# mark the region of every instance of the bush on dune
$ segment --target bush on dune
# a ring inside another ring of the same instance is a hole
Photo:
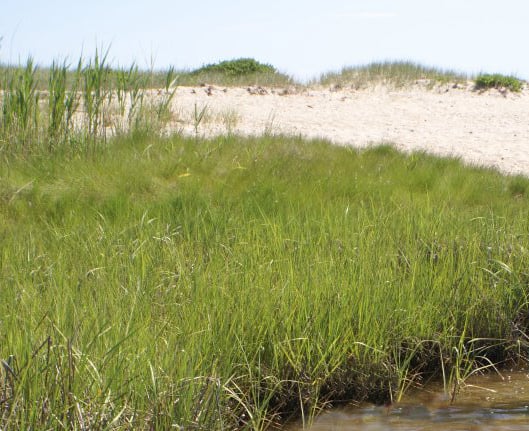
[[[273,74],[278,71],[271,65],[261,63],[251,58],[239,58],[241,59],[230,60],[219,62],[220,63],[206,65],[193,71],[192,74],[210,73],[211,72],[224,74],[230,76],[238,76],[256,73],[268,73]]]
[[[522,88],[522,81],[515,77],[511,76],[507,76],[499,74],[482,74],[477,77],[475,82],[475,86],[478,90],[494,88],[495,89],[504,89],[509,90],[515,92],[520,92]]]

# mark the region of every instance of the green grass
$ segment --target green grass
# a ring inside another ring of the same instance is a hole
[[[112,67],[105,62],[109,51],[95,52],[94,59],[81,59],[76,63],[56,62],[50,67],[36,67],[34,73],[36,90],[48,90],[51,85],[50,79],[54,74],[54,69],[59,64],[64,67],[66,87],[73,87],[79,79],[79,71],[78,64],[84,65],[89,69],[94,66],[95,58],[103,59],[104,71],[106,75],[103,88],[109,91],[119,88],[124,76],[129,76],[137,87],[143,89],[164,88],[167,84],[167,77],[172,76],[175,85],[192,86],[206,84],[233,86],[257,85],[270,86],[302,85],[291,77],[278,71],[273,65],[261,63],[251,58],[243,58],[222,61],[192,70],[177,70],[173,67],[164,70],[156,69],[153,64],[149,69],[141,69],[134,65],[128,68]],[[473,77],[456,71],[427,66],[409,61],[384,61],[360,66],[344,67],[341,71],[324,73],[317,79],[310,81],[308,85],[318,84],[323,85],[348,86],[359,89],[378,84],[392,85],[398,87],[406,87],[419,81],[428,81],[432,86],[441,83],[465,83],[470,79],[475,80],[476,89],[503,88],[516,92],[520,91],[524,82],[515,77],[498,74],[483,74]],[[25,66],[7,65],[0,63],[0,82],[7,82],[14,75],[24,73]]]
[[[242,86],[254,86],[281,87],[293,85],[301,85],[294,81],[291,77],[285,74],[277,72],[272,73],[266,72],[256,72],[239,75],[231,75],[215,71],[205,71],[197,73],[186,71],[181,71],[178,77],[178,84],[182,86],[214,85],[229,87]]]
[[[131,135],[137,132],[161,133],[178,116],[171,109],[177,85],[201,85],[207,84],[230,85],[287,85],[293,82],[290,78],[277,72],[272,66],[259,63],[251,59],[240,59],[207,66],[192,72],[178,72],[172,67],[162,72],[143,72],[135,64],[128,68],[112,69],[108,63],[108,51],[96,51],[95,55],[87,60],[80,58],[75,68],[66,62],[54,62],[49,69],[38,68],[30,57],[24,66],[0,66],[0,125],[0,157],[10,157],[14,154],[32,154],[38,152],[68,151],[72,153],[93,152],[95,146],[105,143],[109,137]],[[156,92],[148,92],[155,87]]]
[[[179,84],[184,85],[211,84],[232,86],[241,85],[284,86],[294,84],[293,79],[286,75],[279,72],[271,65],[261,63],[251,58],[242,58],[231,60],[223,61],[213,64],[209,64],[189,72],[182,72],[179,76]]]
[[[204,66],[194,70],[176,70],[173,66],[166,69],[157,69],[153,66],[149,69],[142,69],[135,65],[127,68],[121,67],[113,67],[107,63],[108,50],[94,53],[94,58],[81,59],[73,64],[65,61],[55,63],[50,67],[35,67],[35,78],[36,90],[45,91],[50,88],[50,79],[54,74],[54,69],[59,65],[64,66],[66,87],[74,86],[79,79],[79,71],[77,67],[79,63],[89,70],[95,66],[96,58],[100,61],[104,59],[102,70],[106,79],[101,83],[104,90],[112,91],[119,87],[124,77],[133,78],[136,85],[143,89],[157,89],[166,87],[168,73],[175,80],[174,84],[182,86],[194,86],[204,84],[231,86],[246,86],[250,85],[273,86],[282,86],[296,84],[292,78],[287,75],[276,70],[273,66],[261,63],[253,59],[241,59],[225,61]],[[0,83],[8,80],[15,74],[20,74],[24,72],[24,66],[12,66],[0,64]]]
[[[112,70],[107,62],[108,52],[96,52],[94,57],[88,60],[80,59],[73,71],[66,62],[54,62],[49,70],[41,71],[29,57],[25,67],[9,67],[1,69],[0,80],[0,89],[4,92],[0,101],[0,156],[26,155],[41,152],[68,151],[74,154],[94,151],[95,147],[106,142],[108,137],[133,134],[140,130],[160,133],[166,124],[173,119],[174,114],[170,109],[176,90],[176,74],[173,67],[164,72],[156,94],[146,97],[149,86],[147,77],[134,65],[127,69]]]
[[[209,64],[199,68],[191,73],[196,74],[215,72],[225,74],[229,76],[238,76],[256,73],[276,73],[276,69],[270,65],[261,63],[251,58],[239,58],[241,59],[228,60],[213,64]]]
[[[263,429],[293,417],[311,418],[325,403],[366,400],[380,402],[399,397],[410,385],[430,377],[440,378],[454,395],[467,376],[479,370],[527,360],[529,264],[528,179],[523,176],[508,177],[491,170],[466,168],[458,160],[437,158],[420,153],[403,155],[386,145],[363,151],[285,137],[246,139],[231,136],[208,140],[178,136],[160,138],[161,130],[172,119],[171,104],[182,75],[171,68],[158,75],[147,75],[136,67],[113,70],[107,63],[108,52],[97,52],[91,60],[80,60],[73,71],[66,63],[55,63],[44,72],[29,59],[24,67],[0,69],[0,241],[0,429]],[[414,79],[454,80],[455,76],[407,63],[389,63],[355,70],[353,82],[410,82]],[[253,63],[243,62],[244,73],[206,70],[186,75],[211,83],[209,74],[218,74],[223,86],[230,80],[284,79],[275,72],[251,69]],[[154,100],[146,98],[146,89],[155,84],[161,88]],[[196,110],[197,124],[203,114]]]
[[[364,400],[381,401],[398,396],[411,382],[431,375],[444,376],[448,391],[456,388],[472,370],[488,364],[527,358],[527,296],[529,285],[529,179],[503,176],[491,170],[466,168],[457,160],[436,158],[420,153],[402,155],[387,145],[363,151],[283,137],[251,139],[225,137],[207,141],[174,137],[165,139],[139,136],[118,139],[87,154],[68,155],[58,152],[5,160],[0,163],[0,357],[4,361],[0,383],[0,428],[5,429],[208,429],[262,429],[293,416],[309,417],[326,401]]]
[[[522,88],[522,81],[515,77],[498,74],[482,74],[477,77],[475,81],[475,86],[478,90],[494,88],[495,89],[504,89],[509,90],[515,92],[520,92]]]
[[[438,83],[457,82],[465,82],[469,78],[465,75],[454,71],[444,70],[437,68],[424,66],[413,62],[389,62],[378,62],[363,66],[343,68],[341,72],[334,72],[323,74],[317,82],[324,85],[350,86],[357,89],[365,88],[377,84],[392,85],[398,87],[404,87],[415,83],[419,80],[428,80],[432,86]]]

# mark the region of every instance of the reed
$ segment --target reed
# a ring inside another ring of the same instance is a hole
[[[128,69],[121,69],[116,72],[116,87],[115,91],[118,105],[118,120],[116,125],[118,134],[122,134],[134,129],[136,120],[144,105],[145,91],[146,86],[145,77],[139,73],[137,65],[133,65]]]
[[[86,132],[90,142],[95,145],[97,137],[106,137],[104,104],[111,102],[112,92],[109,86],[109,69],[106,64],[108,54],[108,50],[101,55],[97,49],[94,57],[82,71],[82,88],[83,108],[85,115],[85,124],[83,128],[86,128]]]
[[[124,135],[136,133],[160,133],[173,119],[172,105],[176,89],[176,73],[173,67],[163,74],[164,83],[158,94],[146,101],[148,82],[147,75],[133,65],[128,69],[113,70],[108,66],[108,49],[102,52],[96,49],[94,57],[86,61],[81,57],[73,69],[65,62],[54,61],[49,69],[40,70],[30,57],[25,67],[3,67],[0,87],[3,91],[1,102],[0,134],[3,144],[0,148],[7,157],[34,152],[72,151],[77,152],[93,151],[93,147],[105,142],[109,136]],[[159,79],[158,73],[151,73]]]
[[[4,93],[2,99],[2,111],[1,132],[5,143],[4,149],[11,151],[27,152],[32,144],[39,141],[40,136],[39,131],[39,122],[41,111],[39,108],[39,94],[36,89],[35,73],[36,69],[33,61],[30,57],[27,61],[25,68],[11,71],[6,75],[4,85]]]

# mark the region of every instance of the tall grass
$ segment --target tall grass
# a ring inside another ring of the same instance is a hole
[[[110,136],[134,133],[139,129],[158,133],[172,118],[171,105],[175,92],[175,71],[171,68],[163,74],[165,83],[160,97],[151,97],[147,104],[145,96],[148,88],[146,75],[133,66],[128,69],[112,70],[107,63],[108,50],[101,53],[97,49],[94,56],[87,61],[81,58],[73,69],[65,62],[53,62],[50,68],[43,72],[29,58],[25,67],[4,67],[2,71],[0,107],[0,151],[9,156],[34,152],[64,150],[76,152],[89,150]]]
[[[326,403],[353,400],[386,401],[431,375],[444,376],[450,391],[470,373],[484,366],[527,358],[529,233],[528,179],[504,177],[490,170],[465,168],[457,160],[439,159],[419,153],[405,156],[386,146],[364,151],[278,137],[245,140],[229,136],[208,141],[182,138],[136,138],[119,138],[98,157],[70,158],[57,151],[48,157],[18,159],[0,165],[0,285],[0,357],[3,361],[0,383],[1,429],[265,429],[294,415],[308,418]]]
[[[33,60],[29,58],[24,69],[17,70],[11,75],[4,78],[2,101],[2,115],[0,125],[2,131],[4,135],[2,140],[5,148],[9,145],[11,150],[22,151],[26,151],[31,144],[40,140],[39,131],[39,121],[40,117],[39,100],[39,94],[36,90],[35,71]]]
[[[432,376],[442,378],[453,397],[470,374],[527,359],[528,346],[529,180],[524,177],[504,177],[490,170],[466,168],[455,159],[439,159],[420,153],[403,156],[387,145],[362,151],[284,137],[199,139],[199,127],[208,109],[195,107],[195,138],[156,136],[173,117],[170,107],[179,78],[174,69],[166,70],[161,88],[151,93],[144,75],[136,68],[110,70],[106,51],[87,61],[80,59],[73,70],[65,62],[52,64],[45,84],[31,58],[23,68],[6,68],[1,82],[0,171],[0,429],[265,429],[299,415],[307,421],[328,403],[365,399],[381,403],[399,397],[406,389]]]
[[[96,50],[95,56],[86,67],[82,69],[81,77],[82,81],[82,87],[83,109],[85,113],[85,123],[83,127],[93,143],[95,143],[95,139],[101,136],[105,137],[105,116],[104,103],[111,103],[113,94],[109,87],[109,69],[106,64],[108,51],[102,55]]]
[[[242,76],[232,74],[228,75],[218,71],[178,72],[172,67],[162,72],[152,70],[148,72],[141,71],[135,64],[128,68],[111,69],[108,63],[108,51],[96,50],[95,55],[88,59],[80,58],[74,68],[65,61],[54,61],[49,69],[38,68],[30,57],[25,67],[0,66],[0,110],[0,151],[7,156],[45,151],[69,151],[73,153],[91,151],[110,136],[144,133],[161,134],[177,118],[172,108],[178,85],[201,84],[205,82],[226,85],[253,84],[274,85],[291,81],[276,72],[246,73]]]

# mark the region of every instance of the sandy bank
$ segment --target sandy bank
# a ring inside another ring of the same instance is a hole
[[[517,94],[492,90],[482,93],[472,91],[471,86],[440,85],[432,89],[420,83],[405,89],[378,87],[363,90],[318,88],[301,89],[227,88],[212,86],[178,88],[173,107],[179,120],[172,125],[189,134],[195,134],[195,105],[198,113],[206,106],[206,114],[198,126],[198,133],[203,136],[231,133],[246,135],[259,135],[266,132],[305,136],[310,138],[323,137],[341,145],[365,146],[373,143],[390,142],[402,150],[422,150],[441,155],[455,155],[470,163],[493,166],[504,172],[529,174],[529,89]]]

